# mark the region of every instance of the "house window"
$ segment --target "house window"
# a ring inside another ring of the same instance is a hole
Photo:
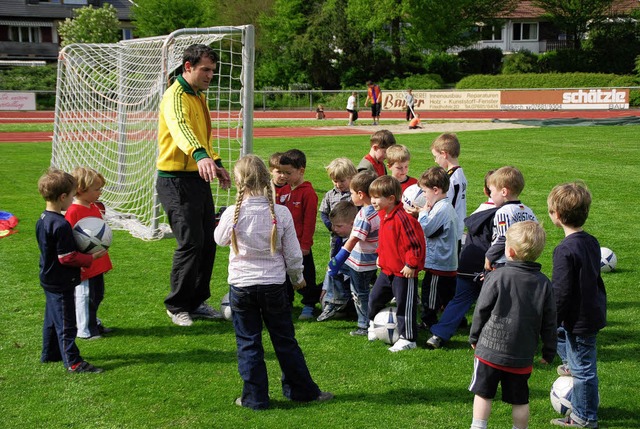
[[[33,27],[13,26],[9,26],[9,37],[10,41],[19,42],[37,43],[41,42],[41,36],[40,27]]]
[[[122,28],[122,40],[128,40],[133,39],[133,32],[132,28]]]
[[[513,23],[513,35],[512,40],[517,41],[536,41],[538,38],[538,23]]]
[[[502,41],[502,26],[490,25],[480,26],[481,37],[483,41]]]

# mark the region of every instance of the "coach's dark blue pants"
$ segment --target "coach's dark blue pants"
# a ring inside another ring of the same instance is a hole
[[[216,246],[213,235],[215,224],[215,209],[210,185],[198,176],[188,177],[170,178],[158,177],[156,184],[159,199],[168,217],[172,230],[177,242],[177,247],[174,254],[171,275],[171,290],[165,299],[165,306],[171,313],[191,312],[210,297],[210,282],[215,258]]]
[[[262,326],[263,321],[269,333],[282,373],[282,391],[284,396],[295,401],[311,401],[317,399],[321,391],[311,377],[303,354],[296,340],[289,302],[285,284],[275,284],[244,287],[230,287],[229,298],[236,337],[238,366],[239,373],[244,382],[241,400],[243,406],[255,409],[263,409],[269,407],[268,380],[262,337]]]
[[[77,332],[76,325],[75,305],[74,298],[74,287],[69,290],[62,292],[55,292],[44,290],[46,299],[44,320],[43,327],[43,341],[41,358],[41,362],[57,362],[62,360],[65,369],[82,361],[79,350],[75,342]]]

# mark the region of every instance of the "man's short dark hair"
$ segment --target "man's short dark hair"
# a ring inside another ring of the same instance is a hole
[[[211,59],[214,63],[218,63],[218,56],[216,52],[209,46],[202,44],[195,44],[186,48],[183,54],[182,64],[183,68],[187,61],[193,66],[197,65],[201,60],[202,58],[207,57]]]

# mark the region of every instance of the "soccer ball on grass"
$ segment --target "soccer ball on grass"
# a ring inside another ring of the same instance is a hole
[[[610,272],[616,269],[617,262],[617,257],[615,253],[610,249],[605,247],[601,247],[601,255],[600,268],[602,273]]]
[[[228,320],[232,320],[232,311],[229,300],[229,293],[226,293],[221,300],[220,311],[225,319]]]
[[[553,384],[550,393],[550,401],[555,411],[562,415],[567,416],[571,413],[571,398],[573,386],[573,378],[570,376],[559,376]]]
[[[399,332],[397,326],[396,307],[386,307],[376,314],[374,318],[374,331],[378,339],[388,344],[392,345],[399,339]]]

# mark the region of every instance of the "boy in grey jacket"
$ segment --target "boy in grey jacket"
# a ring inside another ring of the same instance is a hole
[[[437,315],[440,310],[445,307],[455,294],[456,278],[458,263],[458,244],[463,232],[459,225],[457,213],[447,196],[450,183],[450,179],[446,171],[440,167],[431,167],[423,173],[419,179],[418,184],[425,194],[426,204],[419,213],[418,220],[424,232],[426,243],[425,274],[422,285],[422,301],[421,328],[426,329],[438,322]]]
[[[536,221],[515,222],[507,231],[505,248],[506,264],[487,275],[475,308],[469,340],[475,351],[474,371],[469,389],[475,394],[471,429],[485,429],[491,410],[491,405],[499,383],[502,387],[502,401],[512,404],[513,428],[527,429],[529,417],[529,393],[528,382],[533,366],[533,359],[538,347],[538,337],[542,340],[542,363],[552,362],[555,355],[557,337],[555,300],[550,280],[540,271],[541,265],[535,261],[541,254],[545,244],[545,231]]]

